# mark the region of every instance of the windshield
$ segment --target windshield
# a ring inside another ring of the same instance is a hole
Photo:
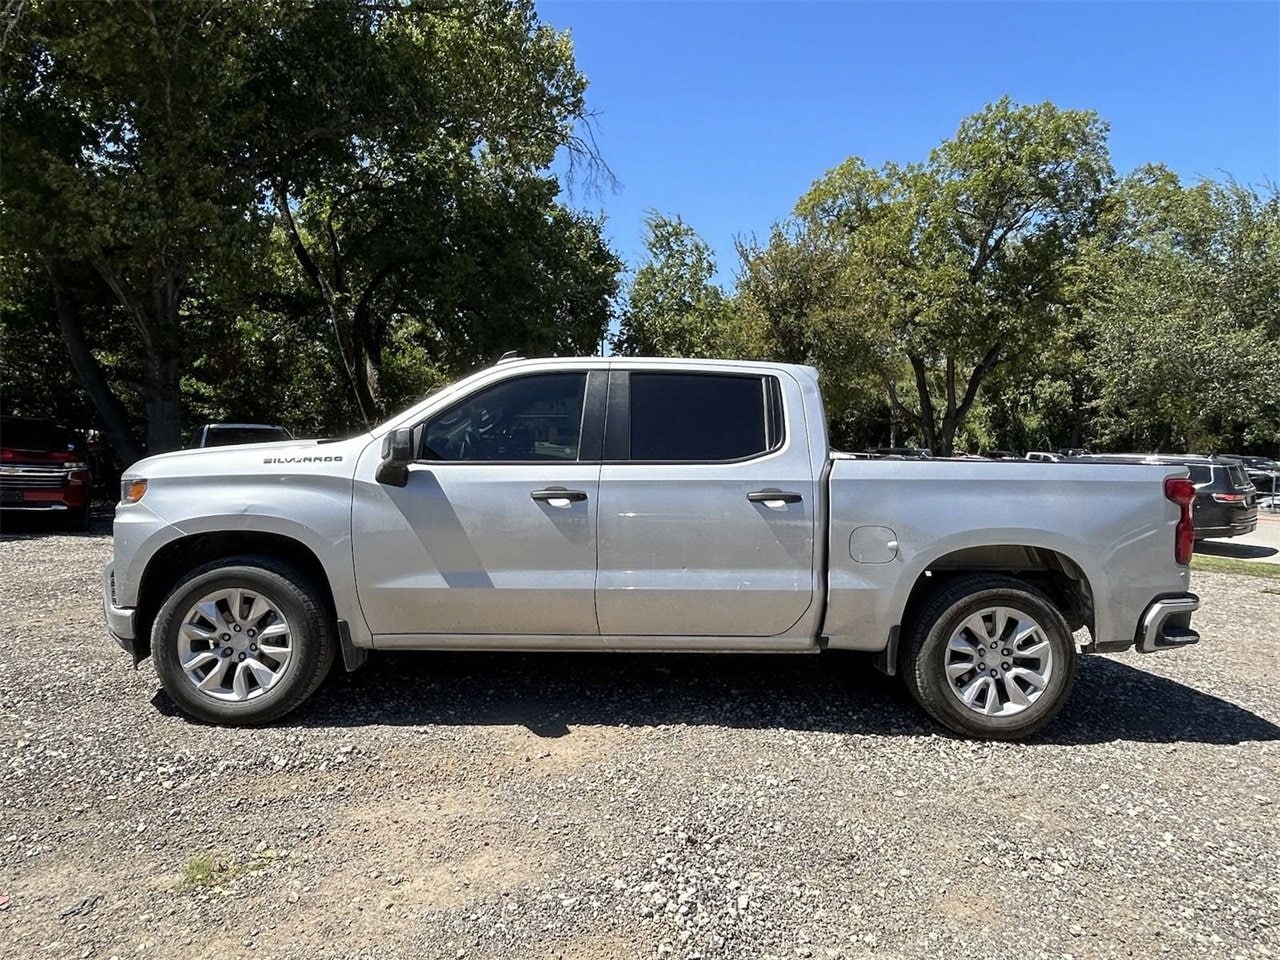
[[[265,426],[259,427],[229,427],[213,426],[207,430],[203,446],[215,446],[288,440],[293,439],[290,433],[282,427]]]
[[[0,427],[0,445],[13,449],[48,451],[72,451],[80,448],[80,441],[73,432],[50,421],[20,419],[4,420]]]

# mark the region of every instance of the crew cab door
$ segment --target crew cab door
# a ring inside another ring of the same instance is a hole
[[[521,373],[487,383],[415,426],[416,462],[410,464],[404,487],[378,483],[365,459],[379,460],[376,447],[362,456],[353,505],[353,550],[359,603],[377,643],[395,646],[394,635],[453,634],[530,635],[597,635],[594,605],[596,534],[605,371],[558,370]]]
[[[791,377],[771,372],[722,372],[701,368],[629,368],[621,360],[611,370],[599,504],[597,614],[602,635],[690,637],[775,637],[797,627],[813,604],[817,486],[809,454],[800,387]]]

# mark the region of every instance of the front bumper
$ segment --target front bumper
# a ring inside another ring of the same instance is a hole
[[[1199,641],[1200,636],[1190,625],[1192,613],[1199,608],[1200,601],[1196,595],[1189,593],[1155,600],[1147,608],[1137,628],[1136,647],[1139,652],[1150,653],[1190,645]]]
[[[141,660],[136,643],[135,609],[116,606],[114,584],[113,563],[109,561],[104,566],[102,572],[103,605],[108,631],[116,642],[129,654],[136,664]]]

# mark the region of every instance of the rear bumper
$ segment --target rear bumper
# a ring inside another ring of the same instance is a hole
[[[1257,520],[1256,515],[1251,519],[1227,525],[1201,527],[1198,523],[1195,530],[1195,539],[1199,540],[1211,538],[1226,538],[1244,535],[1255,531],[1257,526]]]
[[[1136,647],[1139,652],[1150,653],[1190,645],[1199,641],[1200,636],[1190,625],[1192,613],[1199,608],[1200,601],[1196,595],[1189,593],[1155,600],[1148,606],[1137,628]]]
[[[103,609],[108,631],[117,644],[137,663],[142,659],[136,641],[135,610],[131,608],[123,608],[116,605],[114,585],[113,563],[109,562],[102,568]]]

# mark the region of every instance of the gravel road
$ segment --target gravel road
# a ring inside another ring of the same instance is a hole
[[[8,532],[0,550],[0,957],[537,958],[1278,957],[1280,948],[1280,581],[1199,574],[1201,645],[1181,652],[1087,658],[1065,714],[1033,743],[980,745],[940,734],[891,682],[854,657],[375,655],[357,675],[335,674],[312,702],[288,720],[262,731],[221,730],[184,720],[161,692],[149,661],[136,673],[102,630],[97,572],[111,545],[104,520],[90,536]]]

